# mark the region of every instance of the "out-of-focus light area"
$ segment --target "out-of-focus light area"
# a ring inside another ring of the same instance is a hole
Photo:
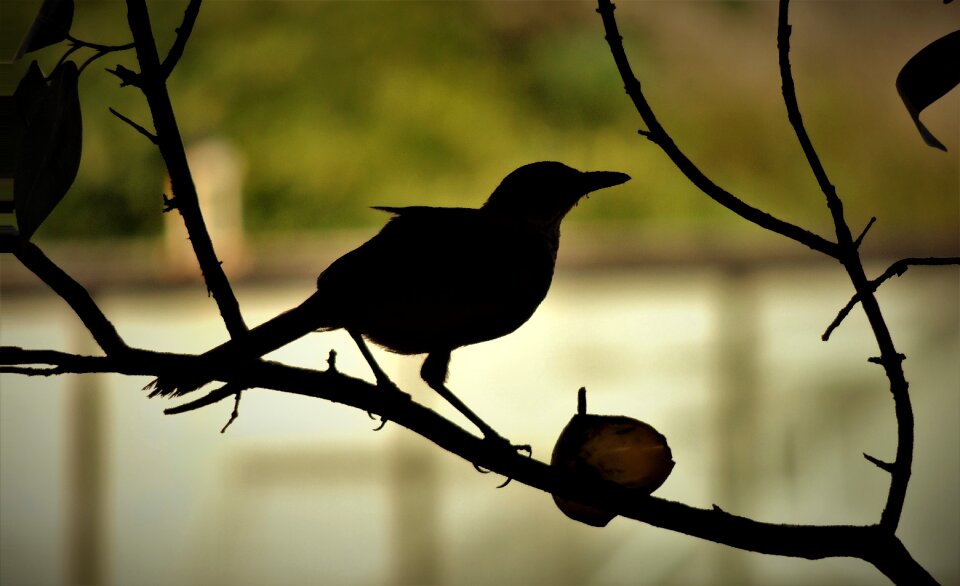
[[[532,160],[560,160],[579,168],[627,171],[633,181],[584,200],[567,218],[554,287],[534,317],[511,336],[454,352],[450,388],[500,432],[545,459],[576,406],[576,390],[585,385],[591,412],[628,415],[651,423],[669,439],[677,467],[656,495],[774,523],[875,524],[883,507],[890,478],[861,455],[892,461],[897,439],[893,406],[868,324],[858,307],[826,343],[819,337],[853,292],[839,264],[746,223],[699,193],[638,130],[642,125],[617,76],[592,2],[357,2],[207,0],[169,88],[214,239],[249,324],[258,324],[309,296],[315,276],[333,259],[369,238],[386,217],[372,205],[478,206],[506,172]],[[601,530],[566,519],[546,494],[487,475],[395,425],[378,432],[366,414],[324,402],[259,390],[244,393],[239,419],[221,436],[232,401],[180,416],[162,415],[169,403],[144,397],[145,377],[93,375],[33,378],[0,374],[0,584],[884,584],[878,571],[858,560],[805,561],[747,553],[618,518]],[[803,117],[855,231],[878,217],[862,247],[871,276],[902,257],[958,255],[960,243],[960,109],[956,90],[921,115],[949,153],[925,147],[893,87],[898,70],[919,48],[955,29],[957,6],[939,2],[794,2],[793,67]],[[753,205],[829,237],[831,219],[786,119],[776,63],[776,2],[630,2],[619,2],[617,14],[632,63],[661,122],[706,174]],[[198,353],[227,338],[215,306],[206,295],[177,217],[161,214],[166,175],[154,146],[108,112],[110,106],[146,126],[151,118],[141,95],[101,70],[119,64],[136,69],[132,54],[99,59],[80,78],[85,147],[77,183],[35,238],[51,257],[89,289],[129,345]],[[956,267],[916,267],[884,285],[878,296],[905,364],[916,415],[915,464],[898,536],[940,583],[960,583],[960,285]],[[9,256],[0,257],[0,344],[94,354],[99,351],[70,309]],[[373,379],[348,335],[333,332],[308,336],[270,355],[277,360],[320,369],[334,347],[340,371]],[[128,42],[123,2],[78,2],[72,35],[105,45]],[[384,369],[417,399],[460,421],[419,379],[420,359],[375,351]],[[0,49],[9,56],[41,2],[6,0],[0,6]],[[149,2],[161,52],[172,42],[186,2]],[[29,60],[3,66],[0,90],[9,94]],[[54,46],[35,55],[48,74],[64,50]]]

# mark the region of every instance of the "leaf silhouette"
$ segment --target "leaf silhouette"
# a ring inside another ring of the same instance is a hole
[[[896,79],[896,88],[926,145],[946,151],[946,147],[935,138],[919,119],[920,113],[928,106],[936,101],[947,93],[960,82],[960,29],[936,40],[922,49],[908,61],[901,70]]]
[[[53,74],[49,87],[45,88],[27,120],[14,179],[14,204],[19,230],[23,237],[28,239],[62,199],[75,178],[79,167],[82,144],[82,126],[78,90],[78,71],[75,63],[68,61],[57,67]]]
[[[71,28],[74,12],[74,0],[44,0],[37,15],[22,42],[15,56],[15,60],[30,52],[58,43],[66,39]]]
[[[47,89],[47,85],[45,77],[37,61],[33,60],[26,73],[18,84],[14,94],[17,108],[17,112],[24,125],[28,121]]]
[[[33,61],[25,74],[18,84],[13,96],[0,96],[0,115],[2,119],[0,126],[3,130],[2,140],[0,140],[0,177],[13,179],[15,173],[19,151],[27,120],[47,89],[45,77],[37,62]],[[0,213],[12,213],[12,200],[8,201],[0,200]],[[10,208],[2,207],[9,204]]]

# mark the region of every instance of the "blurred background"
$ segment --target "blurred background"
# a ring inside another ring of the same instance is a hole
[[[324,266],[371,236],[386,218],[370,205],[479,205],[507,172],[532,160],[561,160],[578,168],[626,171],[634,180],[586,200],[567,217],[554,287],[535,316],[514,335],[455,352],[449,384],[498,431],[544,458],[575,409],[577,387],[587,386],[590,411],[635,416],[665,433],[678,465],[657,495],[774,523],[865,524],[879,520],[889,477],[861,457],[893,458],[897,430],[882,369],[867,362],[877,348],[858,308],[825,344],[819,337],[852,292],[837,264],[744,222],[696,191],[659,151],[635,132],[642,124],[622,88],[591,2],[368,2],[208,0],[169,87],[214,239],[251,326],[305,299]],[[245,393],[239,419],[221,436],[230,403],[171,418],[139,391],[147,378],[110,376],[27,378],[0,374],[0,584],[883,584],[880,573],[856,560],[806,561],[750,554],[618,518],[600,530],[564,518],[546,494],[487,475],[392,424],[376,434],[367,415],[340,406],[258,390]],[[960,109],[956,90],[923,113],[923,120],[950,152],[925,147],[894,89],[895,74],[918,49],[956,28],[958,6],[933,2],[800,1],[793,4],[792,63],[804,119],[855,230],[878,217],[862,248],[872,276],[900,257],[960,254]],[[632,63],[661,122],[707,175],[755,206],[829,237],[831,219],[784,116],[776,64],[776,2],[629,2],[619,2],[617,14]],[[177,218],[161,215],[166,172],[152,144],[108,113],[109,106],[149,126],[143,97],[101,70],[119,63],[135,69],[133,55],[112,53],[80,76],[85,148],[77,183],[34,238],[50,257],[88,288],[129,344],[161,350],[203,351],[227,337],[215,306],[207,296]],[[899,534],[914,556],[944,584],[960,582],[960,286],[956,268],[916,268],[887,283],[878,295],[904,362],[916,410],[916,462]],[[98,349],[64,303],[7,255],[0,258],[0,344],[97,354]],[[341,371],[373,379],[348,336],[336,332],[307,336],[270,357],[317,368],[335,347]],[[78,1],[72,35],[94,43],[128,42],[123,2]],[[41,2],[4,0],[0,7],[0,51],[11,57]],[[455,417],[418,379],[419,358],[377,353],[383,367],[417,399]],[[149,3],[160,50],[170,45],[186,2]],[[0,92],[11,94],[30,59],[1,66]],[[48,74],[65,49],[53,46],[35,55]]]

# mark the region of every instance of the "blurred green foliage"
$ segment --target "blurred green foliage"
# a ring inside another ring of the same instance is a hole
[[[384,219],[369,205],[479,205],[507,171],[532,160],[556,159],[581,168],[622,170],[635,177],[628,185],[593,198],[569,218],[574,223],[637,224],[653,221],[675,225],[678,234],[703,229],[741,229],[740,221],[693,189],[658,150],[635,133],[641,122],[623,91],[591,2],[385,2],[208,0],[169,87],[186,142],[215,137],[230,140],[245,159],[244,216],[248,232],[261,233],[378,224]],[[956,238],[958,217],[956,93],[928,119],[936,135],[952,139],[947,156],[922,146],[892,87],[896,71],[914,51],[940,34],[944,21],[892,3],[803,3],[794,9],[794,69],[807,126],[856,226],[875,214],[890,235],[939,234]],[[824,234],[830,234],[829,215],[783,115],[776,64],[775,3],[623,2],[618,13],[632,63],[665,127],[710,177],[755,205]],[[149,114],[141,95],[102,70],[120,63],[136,70],[131,52],[99,60],[81,76],[85,148],[77,185],[39,233],[46,238],[149,234],[160,231],[164,169],[153,146],[107,112],[108,105],[149,127]],[[100,44],[128,42],[123,2],[79,1],[73,35]],[[161,52],[171,43],[186,2],[149,2]],[[47,73],[65,49],[54,46],[37,54]],[[17,13],[32,14],[39,2],[13,2]]]

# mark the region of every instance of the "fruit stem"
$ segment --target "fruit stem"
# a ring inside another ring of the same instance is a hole
[[[577,411],[581,416],[586,414],[586,387],[581,387],[578,391]]]

